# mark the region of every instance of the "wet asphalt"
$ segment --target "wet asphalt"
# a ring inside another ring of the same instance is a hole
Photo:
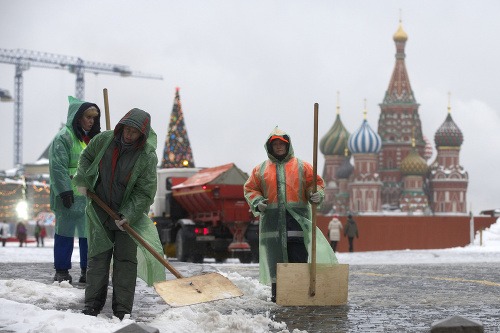
[[[290,333],[295,329],[311,332],[429,332],[434,322],[453,316],[459,316],[481,322],[485,332],[500,333],[500,268],[497,263],[482,263],[462,264],[394,265],[351,265],[349,269],[349,292],[347,305],[331,307],[284,307],[273,305],[266,308],[250,310],[263,314],[268,310],[273,320],[287,323]],[[22,278],[47,284],[51,284],[54,272],[51,263],[9,263],[1,265],[0,279]],[[152,287],[136,294],[132,318],[146,324],[169,307],[156,293]],[[217,269],[226,272],[237,272],[243,276],[258,278],[258,265],[232,264],[203,264],[179,263],[172,259],[172,264],[180,271],[212,271]],[[61,309],[80,310],[84,304],[61,304]],[[111,316],[111,290],[106,305],[102,313]],[[79,269],[70,270],[74,280],[79,278]],[[80,288],[84,286],[74,284]]]

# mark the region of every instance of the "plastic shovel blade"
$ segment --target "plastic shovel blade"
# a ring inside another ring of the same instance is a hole
[[[155,283],[154,287],[156,291],[164,300],[168,304],[173,307],[178,307],[213,301],[242,296],[243,294],[240,289],[235,286],[230,280],[218,273],[210,273],[206,274],[180,278],[173,280],[164,281]]]

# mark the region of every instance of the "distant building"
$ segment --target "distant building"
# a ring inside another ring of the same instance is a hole
[[[332,213],[345,214],[350,213],[380,213],[385,210],[398,211],[409,214],[466,214],[466,198],[468,183],[468,174],[460,164],[459,157],[463,134],[453,120],[448,105],[448,114],[444,122],[435,134],[436,158],[428,167],[427,162],[432,155],[432,145],[424,135],[418,111],[419,107],[411,87],[405,63],[405,47],[408,37],[400,23],[393,37],[396,47],[396,62],[387,91],[381,104],[377,132],[373,131],[365,118],[357,131],[350,134],[341,122],[338,104],[336,118],[334,124],[321,140],[319,148],[325,157],[323,177],[326,183],[325,200],[321,209],[324,214]],[[354,159],[354,166],[349,162]]]

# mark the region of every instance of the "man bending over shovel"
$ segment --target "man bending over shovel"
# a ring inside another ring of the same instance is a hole
[[[151,286],[154,282],[166,280],[164,266],[154,258],[147,250],[125,231],[123,226],[126,222],[148,243],[158,252],[162,254],[162,248],[156,228],[151,220],[146,215],[154,199],[157,185],[156,167],[158,162],[156,154],[156,135],[150,124],[151,118],[147,112],[134,108],[121,119],[113,131],[105,131],[95,137],[80,156],[77,172],[72,181],[77,186],[80,193],[87,195],[87,189],[91,190],[114,211],[121,216],[119,220],[113,219],[95,202],[88,199],[86,208],[88,232],[88,263],[84,314],[96,316],[100,313],[106,302],[111,259],[113,258],[113,272],[112,281],[113,289],[112,306],[113,314],[121,320],[132,311],[137,275]]]
[[[269,159],[256,166],[244,186],[245,197],[255,216],[260,216],[259,233],[259,244],[260,282],[264,284],[271,284],[272,295],[271,300],[276,302],[276,263],[307,263],[311,245],[311,203],[320,204],[324,197],[324,180],[319,176],[313,180],[313,168],[310,164],[295,157],[290,136],[276,127],[268,137],[264,146]],[[317,256],[319,262],[336,262],[335,256],[327,240],[323,237],[317,237],[319,241]],[[318,190],[313,193],[315,182]]]

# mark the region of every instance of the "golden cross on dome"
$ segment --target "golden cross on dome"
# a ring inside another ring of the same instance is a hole
[[[448,113],[451,113],[451,92],[448,92]]]
[[[367,100],[365,97],[364,102],[364,109],[363,113],[365,121],[367,118]]]
[[[340,114],[340,110],[339,95],[339,91],[337,91],[337,107],[336,105],[337,112],[336,110],[337,115]]]

